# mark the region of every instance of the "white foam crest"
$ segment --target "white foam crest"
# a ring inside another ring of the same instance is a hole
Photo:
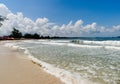
[[[94,45],[96,46],[88,45],[82,45],[69,43],[69,44],[66,45],[73,47],[80,47],[93,48],[100,48],[104,46],[100,46]]]
[[[70,43],[66,45],[70,46],[75,47],[80,47],[93,48],[100,48],[109,49],[113,49],[120,50],[120,41],[85,41],[81,40],[79,41],[75,41],[78,43],[76,44]]]
[[[33,43],[37,44],[42,43],[51,42],[51,40],[25,40],[23,41],[24,43],[22,44],[27,43]]]
[[[23,42],[35,42],[36,41],[41,42],[50,41],[48,40],[41,40],[43,39],[39,40],[35,39],[37,40],[27,40]]]
[[[59,79],[64,82],[66,84],[97,84],[99,83],[92,82],[87,79],[83,78],[79,75],[74,73],[75,74],[73,74],[69,72],[64,70],[65,69],[60,69],[53,66],[49,64],[39,60],[38,59],[33,57],[34,56],[29,55],[29,58],[33,61],[40,64],[41,66],[42,64],[43,69],[49,73],[57,77],[57,78],[61,78]]]
[[[67,40],[51,40],[51,42],[63,43],[69,43],[71,41]]]
[[[19,46],[17,45],[15,44],[17,43],[11,42],[7,42],[9,43],[4,43],[4,46],[14,49],[20,51],[24,52],[26,54],[27,53],[27,49]]]
[[[37,39],[36,41],[34,40],[26,40],[22,42],[29,43],[40,43]]]
[[[96,46],[90,45],[82,45],[70,43],[67,41],[62,41],[64,42],[58,41],[43,41],[45,42],[40,42],[38,43],[49,45],[57,45],[61,46],[64,45],[74,47],[81,47],[94,48],[99,48],[104,46],[100,46],[94,45]]]
[[[113,49],[111,50],[117,49],[115,50],[120,50],[120,47],[108,46],[104,47],[107,49]]]
[[[42,44],[53,45],[65,45],[67,43],[63,43],[51,42],[41,42]]]
[[[94,44],[107,45],[116,46],[120,46],[120,41],[83,41],[84,44]]]
[[[102,44],[106,43],[107,44],[111,44],[109,42],[103,41],[105,42],[93,41],[83,41],[82,43],[86,44],[85,43],[87,44],[85,45],[81,44],[77,44],[69,43],[65,41],[65,43],[63,43],[60,41],[47,41],[49,40],[45,41],[46,40],[38,42],[36,43],[39,43],[47,45],[53,45],[64,46],[64,45],[72,47],[76,47],[89,48],[100,48],[111,49],[115,49],[120,50],[120,47],[118,46],[105,45],[88,45],[91,44]],[[115,41],[113,44],[115,44],[115,42],[117,42],[118,44],[117,45],[120,43],[118,42],[120,41]]]
[[[19,47],[20,46],[16,46],[15,43],[4,43],[4,46],[15,49],[18,49]]]
[[[90,48],[102,48],[107,49],[111,49],[115,50],[113,49],[120,50],[120,47],[112,46],[103,46],[105,45],[101,46],[103,45],[99,46],[95,45],[96,46],[90,45],[85,45],[73,44],[70,43],[66,45],[69,45],[67,46],[77,47]]]

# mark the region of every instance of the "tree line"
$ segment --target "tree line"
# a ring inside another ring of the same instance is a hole
[[[11,34],[9,36],[10,38],[14,38],[14,39],[21,39],[21,38],[24,38],[24,39],[56,39],[56,38],[61,38],[61,37],[57,37],[58,36],[50,37],[50,36],[43,36],[36,33],[33,34],[27,33],[26,34],[22,35],[22,33],[18,29],[15,28],[13,28],[13,30],[12,30]],[[62,38],[63,38],[63,37]]]

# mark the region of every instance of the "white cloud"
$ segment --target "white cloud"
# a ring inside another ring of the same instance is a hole
[[[0,15],[4,16],[8,18],[8,20],[6,20],[3,22],[1,23],[3,24],[1,28],[0,26],[0,35],[6,35],[10,34],[10,31],[11,33],[13,27],[14,27],[20,30],[23,34],[26,33],[37,33],[42,35],[59,36],[84,36],[105,35],[103,34],[109,35],[113,35],[111,34],[116,32],[119,33],[120,31],[120,25],[116,26],[114,26],[111,28],[106,28],[103,26],[98,26],[96,22],[92,22],[94,23],[84,25],[82,20],[79,20],[74,23],[71,20],[68,24],[64,24],[60,26],[61,25],[57,25],[54,23],[50,22],[48,18],[40,18],[36,19],[36,21],[31,20],[30,18],[24,17],[24,15],[20,12],[19,12],[16,14],[12,13],[4,4],[0,4]]]
[[[12,12],[3,4],[0,4],[0,15],[8,16],[6,15]]]

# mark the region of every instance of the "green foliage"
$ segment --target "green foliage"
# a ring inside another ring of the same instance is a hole
[[[33,36],[34,39],[39,39],[40,37],[36,32]]]
[[[32,34],[27,33],[22,37],[30,39],[31,38],[33,37]]]
[[[13,31],[11,33],[10,37],[11,37],[19,39],[22,37],[22,33],[18,30],[14,28],[13,27]]]
[[[22,37],[30,39],[40,39],[40,38],[39,34],[35,33],[36,34],[31,34],[27,33]]]
[[[56,37],[44,36],[40,36],[40,35],[36,33],[32,34],[28,33],[24,34],[24,36],[22,36],[22,33],[18,30],[15,28],[13,28],[13,30],[10,35],[9,37],[12,37],[16,39],[24,38],[27,39],[56,39],[61,37]]]

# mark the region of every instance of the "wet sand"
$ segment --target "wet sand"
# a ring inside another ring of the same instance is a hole
[[[21,53],[15,50],[13,50],[9,48],[5,47],[1,45],[0,46],[0,84],[63,84],[59,79],[54,76],[51,75],[43,70],[42,69],[41,67],[24,57],[24,54]]]

